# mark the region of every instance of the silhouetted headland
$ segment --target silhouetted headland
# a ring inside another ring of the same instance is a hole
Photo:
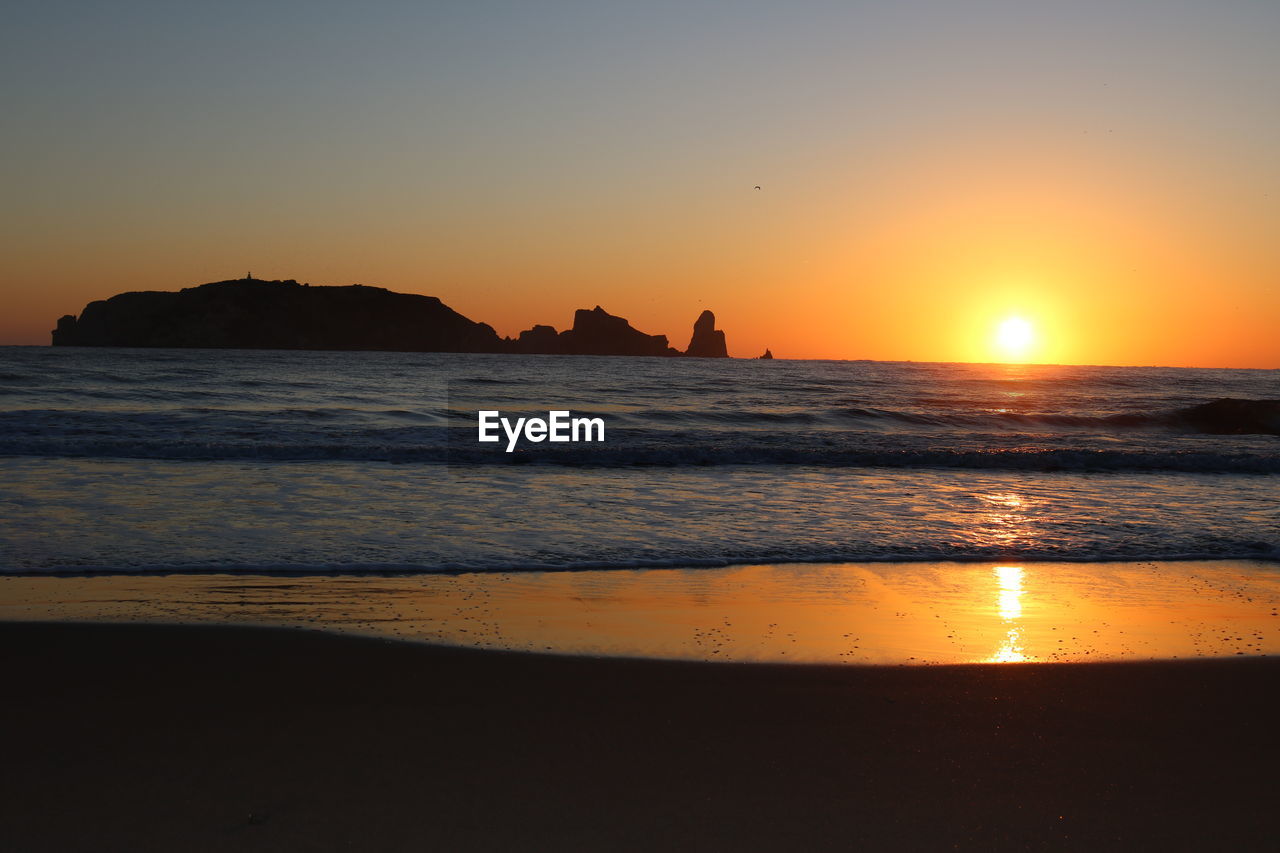
[[[572,328],[561,332],[548,325],[536,325],[513,339],[500,337],[490,325],[467,318],[447,306],[439,298],[360,285],[315,287],[292,280],[269,281],[248,278],[206,284],[177,291],[129,292],[89,303],[78,317],[69,314],[60,318],[52,335],[53,346],[362,350],[486,353],[728,357],[724,332],[715,329],[714,314],[705,310],[696,322],[687,353],[671,347],[665,335],[650,335],[633,328],[625,318],[610,314],[600,307],[576,310]]]

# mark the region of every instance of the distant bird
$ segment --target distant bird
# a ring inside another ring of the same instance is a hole
[[[761,186],[758,185],[753,188],[756,190],[761,190]]]

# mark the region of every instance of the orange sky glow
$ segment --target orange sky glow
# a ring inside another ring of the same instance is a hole
[[[575,309],[599,305],[683,349],[697,313],[711,307],[734,356],[897,360],[1280,368],[1280,166],[1280,119],[1274,107],[1280,13],[1253,3],[1171,9],[1157,21],[1107,3],[1035,14],[993,1],[964,17],[947,5],[815,4],[810,16],[719,3],[666,6],[649,18],[612,5],[608,14],[552,2],[540,17],[513,3],[502,16],[452,10],[425,21],[406,10],[292,29],[283,20],[252,36],[189,11],[152,22],[157,29],[192,35],[184,55],[135,39],[128,14],[70,31],[64,21],[31,19],[28,30],[67,49],[52,54],[14,46],[15,132],[4,167],[10,195],[0,287],[0,344],[46,344],[57,317],[124,290],[173,289],[245,275],[338,285],[356,282],[431,295],[510,336],[538,322],[566,328]],[[997,328],[1016,316],[1034,332],[1018,353],[999,345]],[[348,38],[368,46],[363,58],[322,63],[314,53]],[[131,61],[93,77],[91,63],[112,50],[133,52]],[[209,70],[205,61],[216,50],[246,56],[242,66]],[[82,43],[92,53],[81,68],[49,65]],[[105,26],[116,40],[90,41]]]

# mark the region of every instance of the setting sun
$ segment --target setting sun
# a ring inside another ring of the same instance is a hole
[[[1001,322],[996,331],[996,345],[1001,354],[1007,357],[1014,358],[1025,356],[1035,339],[1035,332],[1033,326],[1026,320],[1020,317],[1015,316],[1007,318]]]

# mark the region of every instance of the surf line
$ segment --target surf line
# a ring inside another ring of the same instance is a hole
[[[538,417],[519,417],[514,420],[504,417],[496,410],[479,410],[478,414],[478,442],[500,442],[499,427],[508,440],[505,452],[512,453],[521,438],[534,443],[545,441],[556,442],[603,442],[605,435],[604,418],[573,417],[571,412],[566,410],[550,410],[546,419]]]

